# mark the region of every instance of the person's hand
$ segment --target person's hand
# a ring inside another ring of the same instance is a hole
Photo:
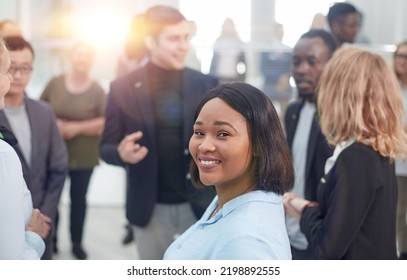
[[[80,134],[80,124],[74,121],[66,121],[63,130],[63,135],[64,139],[69,140]]]
[[[304,208],[309,202],[310,201],[297,197],[295,194],[291,193],[285,193],[283,196],[283,201],[284,207],[286,214],[296,219],[296,220],[300,220],[302,212]]]
[[[139,162],[145,158],[148,153],[148,149],[146,147],[142,146],[136,142],[138,141],[142,138],[143,134],[140,130],[136,132],[128,135],[122,140],[118,146],[118,152],[119,156],[123,162],[133,164],[135,164]]]
[[[42,214],[39,209],[33,209],[31,218],[28,225],[26,226],[25,230],[34,232],[41,236],[44,240],[47,237],[50,231],[50,227],[51,219],[47,216]]]
[[[74,121],[68,121],[60,119],[58,119],[57,122],[57,126],[64,139],[68,140],[80,134],[80,124]]]

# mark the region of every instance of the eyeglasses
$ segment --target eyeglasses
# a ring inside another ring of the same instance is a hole
[[[407,61],[407,55],[405,54],[395,54],[395,58],[401,61]]]
[[[30,74],[33,68],[31,66],[27,66],[17,67],[13,66],[9,69],[9,73],[14,76],[18,71],[21,75],[27,76],[26,75]]]

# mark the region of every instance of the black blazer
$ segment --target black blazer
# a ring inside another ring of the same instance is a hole
[[[308,207],[303,212],[300,223],[301,229],[309,242],[312,254],[315,259],[371,259],[384,260],[397,258],[396,243],[396,223],[397,185],[394,166],[389,159],[385,158],[368,146],[358,143],[353,143],[340,154],[331,170],[321,182],[318,191],[318,200],[320,207]]]
[[[316,199],[317,187],[321,178],[324,174],[324,168],[327,157],[328,158],[333,154],[333,147],[329,145],[325,137],[321,131],[316,114],[313,120],[308,143],[306,164],[305,177],[305,199],[314,201]],[[291,151],[294,137],[297,127],[301,110],[304,103],[300,101],[296,101],[288,106],[285,116],[285,126],[287,138],[287,141]]]
[[[105,128],[102,136],[100,148],[101,158],[109,164],[125,166],[127,170],[126,216],[131,223],[142,227],[148,224],[156,202],[158,187],[158,164],[159,159],[157,154],[154,113],[149,88],[148,72],[145,66],[111,82],[107,106]],[[189,140],[193,132],[193,120],[196,108],[203,95],[218,84],[217,79],[185,67],[182,74],[183,132],[181,141],[184,147],[184,156],[185,176],[189,178],[188,168],[191,160],[188,148]],[[143,132],[143,136],[139,143],[149,149],[148,155],[139,164],[124,164],[119,157],[117,150],[118,145],[125,136],[139,130]],[[215,194],[214,190],[209,188],[201,191],[192,186],[191,181],[187,179],[187,196],[198,219],[212,200]]]

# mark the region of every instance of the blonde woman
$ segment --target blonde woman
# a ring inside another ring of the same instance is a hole
[[[337,51],[327,65],[321,78],[317,101],[321,127],[329,143],[336,146],[333,156],[327,160],[325,167],[325,175],[320,181],[316,202],[301,199],[290,193],[285,194],[284,199],[286,214],[300,219],[300,228],[308,239],[314,259],[397,259],[395,224],[396,225],[397,184],[394,169],[394,159],[405,154],[407,149],[407,136],[403,129],[403,105],[398,82],[391,68],[380,55],[354,48],[345,48]]]

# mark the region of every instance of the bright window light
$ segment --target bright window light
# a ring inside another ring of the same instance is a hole
[[[126,13],[115,7],[113,3],[110,5],[106,3],[104,5],[94,6],[90,14],[88,9],[84,15],[80,10],[75,14],[75,18],[73,21],[74,29],[77,39],[86,41],[100,48],[106,48],[106,49],[120,45],[122,45],[129,25],[129,19],[125,17]]]

